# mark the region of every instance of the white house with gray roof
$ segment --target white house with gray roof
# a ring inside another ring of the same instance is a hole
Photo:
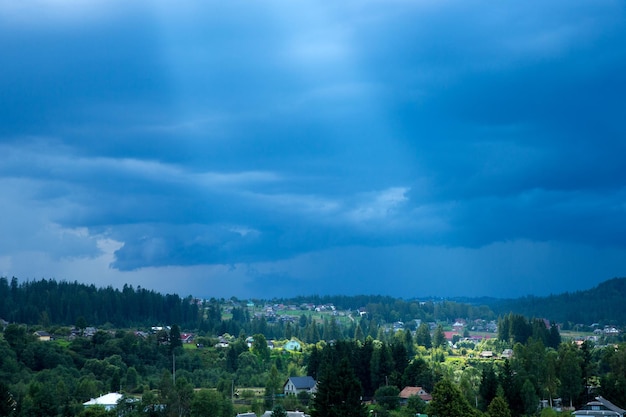
[[[307,392],[310,394],[316,393],[316,381],[310,376],[305,376],[303,377],[290,377],[285,383],[283,389],[285,395],[296,395],[301,392]]]

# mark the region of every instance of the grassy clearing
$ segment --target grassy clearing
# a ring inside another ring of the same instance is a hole
[[[569,331],[564,330],[560,331],[560,333],[562,340],[571,340],[584,339],[590,336],[591,336],[595,335],[591,332]]]

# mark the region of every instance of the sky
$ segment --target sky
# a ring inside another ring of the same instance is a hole
[[[180,296],[258,298],[322,295],[382,294],[405,298],[550,295],[587,289],[614,277],[626,277],[626,3],[620,0],[517,2],[423,0],[259,1],[69,0],[0,1],[0,276],[29,280],[52,279],[120,288],[125,284]]]

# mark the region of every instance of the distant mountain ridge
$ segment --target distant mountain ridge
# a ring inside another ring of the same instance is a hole
[[[511,312],[529,317],[545,318],[560,323],[568,323],[572,325],[581,324],[589,326],[594,323],[602,325],[621,325],[626,324],[626,278],[614,278],[603,282],[593,288],[572,293],[566,292],[561,294],[542,297],[530,296],[514,299],[487,299],[482,301],[489,306],[496,315],[503,315]]]

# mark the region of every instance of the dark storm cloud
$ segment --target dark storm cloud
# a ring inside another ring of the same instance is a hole
[[[552,289],[574,279],[579,287],[593,270],[594,259],[605,259],[601,274],[623,274],[626,266],[617,254],[625,248],[626,177],[622,172],[626,127],[626,67],[624,7],[620,2],[554,2],[539,9],[522,4],[374,1],[337,4],[273,2],[182,3],[175,8],[164,2],[65,4],[44,1],[36,7],[26,4],[0,6],[0,92],[1,191],[11,204],[2,209],[2,226],[16,238],[0,243],[0,272],[39,274],[21,263],[28,251],[37,253],[37,266],[70,275],[86,268],[85,259],[114,268],[93,274],[95,280],[146,279],[149,270],[156,285],[166,286],[163,275],[175,268],[188,279],[187,289],[204,281],[219,282],[221,291],[269,291],[283,276],[298,284],[291,289],[274,288],[275,292],[300,293],[314,285],[318,292],[347,292],[374,288],[382,275],[398,278],[383,291],[403,295],[403,283],[441,280],[434,293],[477,279],[496,285],[503,274],[527,284],[522,291],[534,292],[545,277],[558,276]],[[232,277],[237,283],[227,286],[222,276]],[[567,257],[576,268],[564,268]]]

